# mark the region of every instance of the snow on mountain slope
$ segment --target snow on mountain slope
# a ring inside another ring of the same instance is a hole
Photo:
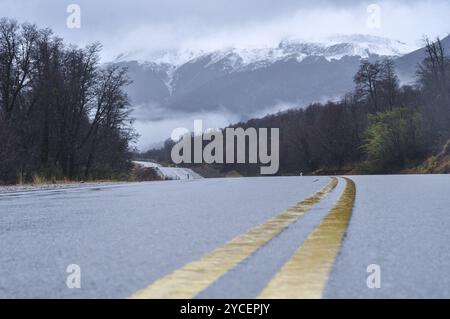
[[[284,60],[295,59],[299,62],[309,56],[316,56],[323,57],[329,61],[338,60],[346,56],[358,56],[362,58],[368,58],[372,55],[387,56],[400,56],[409,52],[414,49],[402,42],[376,36],[375,35],[333,35],[317,41],[310,41],[299,39],[289,39],[281,41],[277,47],[247,48],[231,48],[209,52],[202,50],[196,51],[182,50],[178,52],[166,52],[148,55],[143,52],[136,52],[120,55],[115,62],[132,61],[138,61],[146,67],[164,69],[168,76],[168,83],[172,82],[172,76],[179,67],[188,63],[195,63],[201,60],[207,60],[204,67],[210,67],[214,65],[221,64],[224,70],[233,72],[259,68]]]

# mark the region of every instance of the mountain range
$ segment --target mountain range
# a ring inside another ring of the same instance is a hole
[[[425,56],[425,48],[411,52],[407,44],[386,38],[367,35],[330,36],[322,41],[314,42],[299,40],[284,40],[274,47],[243,49],[231,48],[212,52],[198,51],[184,51],[143,58],[134,53],[123,54],[112,63],[127,67],[133,83],[127,89],[132,102],[137,108],[136,116],[138,120],[156,120],[164,117],[171,113],[185,113],[227,111],[243,120],[266,113],[278,111],[281,104],[300,106],[315,102],[337,99],[354,88],[353,78],[362,59],[373,61],[388,57],[394,60],[399,77],[404,83],[414,81],[415,69]],[[442,41],[447,53],[450,52],[450,35]]]

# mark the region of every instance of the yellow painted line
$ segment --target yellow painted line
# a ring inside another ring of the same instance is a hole
[[[134,299],[191,299],[205,289],[231,269],[244,260],[274,237],[279,234],[332,191],[337,186],[338,180],[333,177],[329,183],[321,190],[313,195],[268,221],[244,234],[237,237],[203,257],[190,263],[170,274],[157,280],[152,284],[146,288],[136,293],[129,298]]]
[[[338,201],[321,223],[309,236],[292,257],[273,278],[261,293],[258,298],[267,299],[317,299],[322,298],[324,289],[330,272],[340,248],[342,240],[348,225],[352,213],[356,192],[355,183],[351,180],[346,178],[346,187],[342,195]]]

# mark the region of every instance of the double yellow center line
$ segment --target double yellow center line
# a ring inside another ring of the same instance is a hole
[[[323,189],[289,209],[246,233],[237,237],[198,260],[190,263],[163,278],[156,280],[153,284],[131,296],[132,299],[153,299],[158,298],[189,299],[193,298],[229,271],[287,228],[336,188],[338,181],[334,176]],[[287,267],[293,262],[288,263],[266,288],[261,295],[266,298],[277,298],[282,296],[274,293],[279,285],[290,281],[292,266]],[[337,219],[341,220],[342,207],[338,205],[345,197],[348,202],[351,196],[347,196],[350,181],[347,179],[347,188],[336,206],[317,229],[328,228],[329,225],[322,226],[326,219],[334,220],[339,215]],[[320,264],[331,258],[333,254],[328,253],[325,258],[315,258]],[[312,241],[307,247],[319,245],[316,240],[308,238],[304,245]],[[315,274],[321,276],[330,267],[322,266],[323,272]],[[335,241],[339,240],[338,246],[343,235],[335,235]],[[287,292],[294,288],[290,287],[282,288],[282,291]],[[312,247],[307,249],[307,254],[311,253]],[[338,222],[346,227],[347,222]],[[315,236],[321,237],[324,231]],[[342,234],[346,230],[343,227]],[[311,236],[319,230],[316,230]]]
[[[262,292],[259,297],[263,299],[317,299],[322,298],[324,289],[330,272],[332,268],[350,219],[354,203],[356,192],[355,184],[352,180],[346,179],[347,184],[343,194],[336,204],[329,213],[322,221],[320,225],[313,231],[292,257],[273,278]]]

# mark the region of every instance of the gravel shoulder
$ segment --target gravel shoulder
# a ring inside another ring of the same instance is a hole
[[[84,183],[78,182],[72,183],[45,184],[35,185],[30,184],[24,185],[16,185],[0,186],[0,194],[5,194],[23,192],[37,191],[56,190],[60,190],[76,188],[85,187],[89,187],[108,186],[129,183],[127,182],[88,182]]]

